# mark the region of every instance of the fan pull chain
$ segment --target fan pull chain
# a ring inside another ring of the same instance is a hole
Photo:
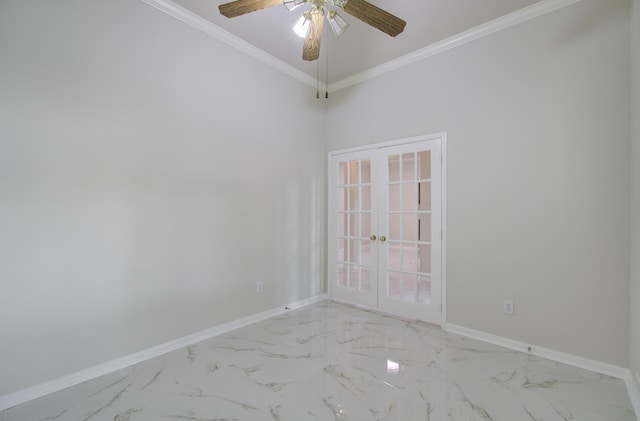
[[[328,99],[329,96],[328,91],[328,70],[329,66],[328,62],[329,62],[328,42],[325,42],[325,99]]]
[[[319,58],[316,59],[317,67],[317,72],[316,82],[317,80],[316,89],[316,99],[319,99],[320,96],[319,91]]]

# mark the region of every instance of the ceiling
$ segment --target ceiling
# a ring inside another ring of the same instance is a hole
[[[229,0],[172,0],[177,4],[314,78],[320,66],[320,78],[325,81],[325,69],[328,69],[328,82],[332,83],[372,68],[492,20],[537,3],[542,0],[367,0],[375,5],[405,20],[407,24],[404,32],[396,37],[391,37],[344,12],[340,13],[351,25],[339,39],[334,36],[328,25],[324,25],[320,61],[308,62],[302,60],[303,39],[294,34],[292,27],[302,12],[310,7],[306,4],[290,12],[283,6],[278,6],[229,19],[219,14],[218,6]]]

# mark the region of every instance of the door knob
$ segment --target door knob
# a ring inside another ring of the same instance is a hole
[[[380,238],[379,238],[381,242],[385,242],[386,240],[386,236],[380,236]]]
[[[371,235],[370,238],[370,240],[375,241],[377,239],[376,235]]]

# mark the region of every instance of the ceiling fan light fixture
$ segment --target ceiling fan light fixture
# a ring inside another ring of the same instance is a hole
[[[294,32],[301,38],[306,38],[307,34],[309,31],[311,23],[311,15],[309,11],[305,11],[300,17],[295,24],[293,28]]]
[[[286,8],[290,11],[291,11],[304,4],[308,0],[284,0],[283,3]]]
[[[348,0],[328,0],[329,3],[336,7],[340,8],[344,8]]]
[[[349,26],[349,23],[340,16],[337,12],[332,10],[328,12],[327,18],[334,33],[337,38],[344,33]]]

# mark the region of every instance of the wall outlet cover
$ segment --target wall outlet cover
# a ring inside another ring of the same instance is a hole
[[[504,300],[503,305],[503,311],[505,314],[512,315],[514,314],[514,304],[512,300]]]

